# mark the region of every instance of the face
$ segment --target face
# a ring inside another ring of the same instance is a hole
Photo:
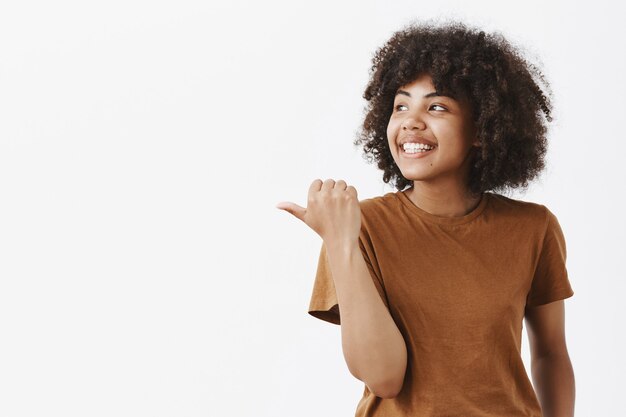
[[[451,97],[437,95],[429,74],[423,74],[412,82],[399,88],[394,100],[394,108],[387,127],[387,135],[392,156],[405,178],[415,181],[422,181],[447,187],[452,186],[464,186],[470,167],[470,153],[473,146],[479,146],[480,142],[475,136],[476,130],[471,118],[471,111],[468,105]],[[434,145],[434,149],[427,152],[408,154],[401,145],[405,141],[414,142],[426,142]]]

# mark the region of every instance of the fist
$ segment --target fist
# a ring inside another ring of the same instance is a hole
[[[346,181],[329,179],[323,182],[319,179],[315,179],[309,187],[306,209],[292,202],[280,202],[276,207],[290,213],[303,222],[313,230],[327,243],[352,243],[358,240],[361,226],[361,211],[356,189],[352,186],[347,186]]]

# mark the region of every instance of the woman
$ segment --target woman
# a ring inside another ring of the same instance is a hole
[[[357,407],[356,416],[443,416],[572,417],[574,409],[574,376],[565,341],[563,300],[573,295],[566,268],[566,245],[557,217],[545,205],[507,198],[497,191],[524,187],[543,170],[546,150],[546,121],[551,121],[551,104],[538,82],[546,84],[540,71],[525,60],[500,34],[488,34],[460,23],[438,26],[430,24],[411,25],[393,35],[374,57],[370,81],[364,93],[369,108],[356,144],[362,144],[366,156],[376,161],[386,183],[392,182],[399,191],[359,201],[354,187],[341,180],[316,180],[310,185],[306,209],[288,201],[276,205],[303,221],[323,239],[309,310],[310,315],[341,326],[343,354],[351,374],[365,383],[363,396]],[[535,392],[526,373],[520,353],[523,318],[526,322],[530,344]]]

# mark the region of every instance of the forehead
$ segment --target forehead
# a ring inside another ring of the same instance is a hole
[[[404,98],[409,98],[412,100],[426,100],[432,98],[443,100],[448,104],[459,109],[461,113],[470,113],[472,106],[468,98],[450,91],[437,91],[434,87],[431,76],[421,76],[410,82],[399,87],[396,91],[394,97],[394,101]]]
[[[432,79],[428,74],[419,76],[412,81],[399,87],[396,91],[394,97],[403,96],[414,98],[426,98],[437,97],[448,98],[454,100],[458,100],[458,97],[454,94],[450,92],[442,92],[435,89]]]
[[[395,97],[402,96],[413,98],[413,97],[418,98],[422,97],[423,98],[439,97],[448,98],[453,100],[457,100],[453,95],[449,93],[445,94],[437,91],[431,91],[424,94],[415,91],[415,89],[404,89],[401,87],[395,92]]]

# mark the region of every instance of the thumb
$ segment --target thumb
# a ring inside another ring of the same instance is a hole
[[[302,221],[304,221],[304,217],[306,210],[306,209],[294,203],[288,202],[281,202],[276,205],[277,208],[281,209],[290,213]]]

